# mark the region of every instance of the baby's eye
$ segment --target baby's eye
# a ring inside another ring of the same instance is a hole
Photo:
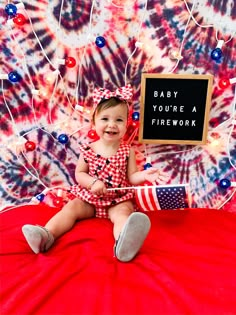
[[[120,118],[116,120],[119,122],[123,122],[123,119]]]
[[[106,121],[109,119],[105,117],[104,117],[100,119]]]

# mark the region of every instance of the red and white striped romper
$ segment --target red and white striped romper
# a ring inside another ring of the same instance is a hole
[[[130,145],[123,143],[122,142],[120,146],[115,155],[108,158],[102,156],[94,152],[89,145],[85,144],[80,146],[80,150],[83,155],[85,163],[88,163],[89,171],[89,175],[100,180],[104,182],[107,188],[115,188],[126,187],[130,186],[127,177],[127,168],[128,160],[130,149]],[[107,191],[106,195],[100,196],[95,195],[85,188],[83,188],[80,184],[71,186],[71,193],[82,200],[87,202],[95,206],[96,212],[96,217],[104,218],[108,218],[108,208],[124,201],[134,199],[134,192],[132,189],[128,190],[115,190]]]

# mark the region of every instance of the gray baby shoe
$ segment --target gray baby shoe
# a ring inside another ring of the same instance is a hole
[[[151,225],[150,221],[147,215],[139,212],[135,212],[130,215],[125,224],[115,245],[115,255],[119,261],[126,262],[132,260],[138,252],[142,245],[150,229]]]
[[[24,236],[26,240],[33,252],[37,254],[40,252],[44,252],[48,250],[52,245],[54,243],[54,239],[53,235],[49,232],[49,230],[41,226],[35,225],[31,225],[27,224],[22,227],[22,231]]]

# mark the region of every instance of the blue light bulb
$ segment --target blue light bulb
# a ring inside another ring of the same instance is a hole
[[[211,58],[216,61],[220,60],[222,56],[222,52],[220,48],[215,48],[211,53]]]
[[[44,199],[45,195],[44,194],[40,194],[36,196],[37,200],[39,200],[41,203]]]
[[[151,163],[146,163],[144,166],[144,170],[146,170],[152,167]]]
[[[60,134],[58,137],[58,141],[62,144],[66,144],[69,140],[69,137],[65,134]]]
[[[139,112],[133,112],[132,114],[132,118],[134,121],[138,121],[139,119]]]
[[[105,46],[106,42],[105,38],[101,36],[98,36],[95,41],[95,43],[97,46],[97,47],[101,48]]]
[[[17,9],[16,5],[12,4],[7,4],[5,7],[5,11],[10,17],[11,15],[11,17],[16,15],[17,13]]]
[[[9,80],[14,83],[19,82],[21,78],[19,74],[15,71],[13,71],[9,73],[8,76]]]
[[[230,187],[231,185],[231,181],[229,179],[225,178],[221,180],[220,179],[219,185],[220,187],[226,189]]]

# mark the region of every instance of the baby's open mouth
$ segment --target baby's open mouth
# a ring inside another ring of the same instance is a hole
[[[112,135],[117,134],[117,132],[107,131],[106,132],[106,133]]]

